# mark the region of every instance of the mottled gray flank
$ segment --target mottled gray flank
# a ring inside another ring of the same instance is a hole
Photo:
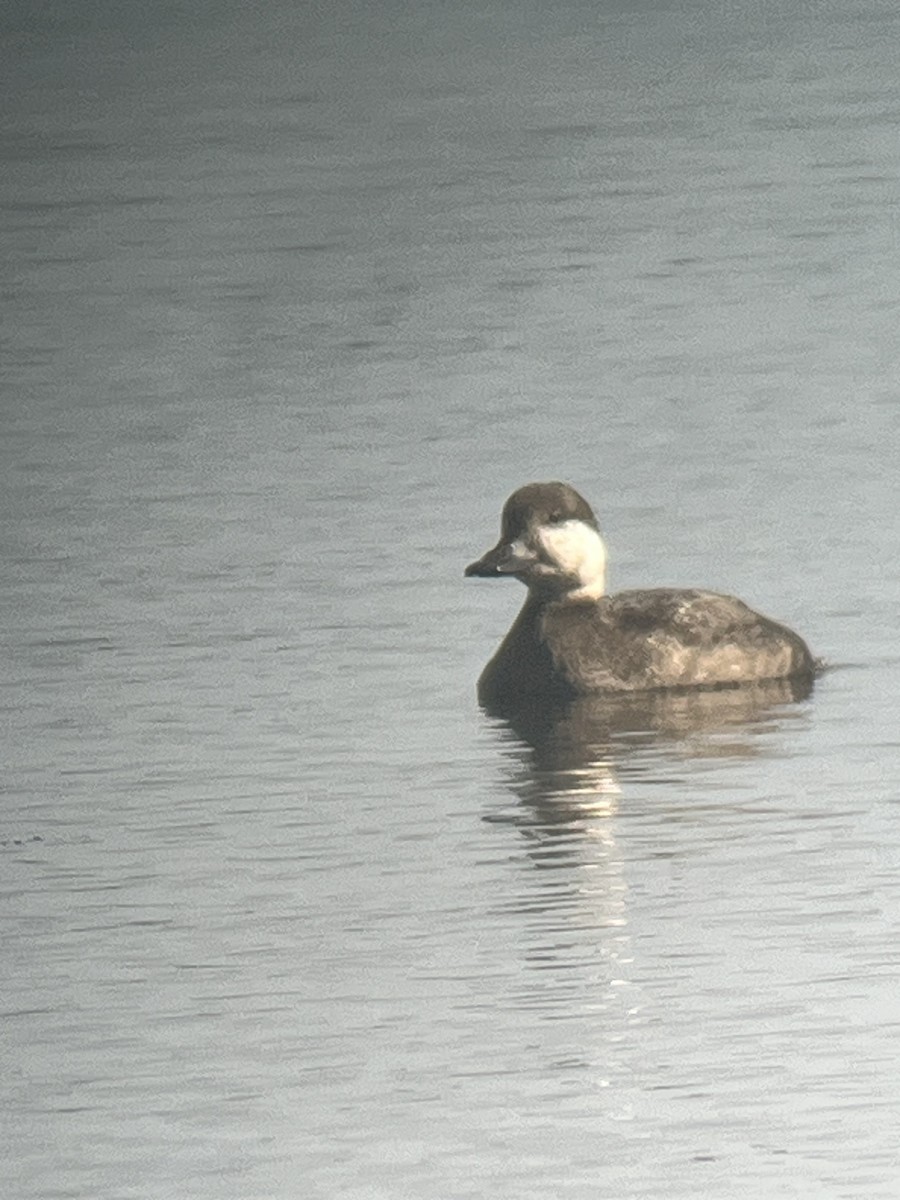
[[[791,631],[748,608],[737,598],[695,589],[644,589],[618,593],[595,602],[552,602],[546,605],[532,598],[527,599],[511,629],[479,679],[479,699],[498,713],[513,711],[520,696],[532,703],[542,696],[583,695],[601,691],[617,693],[665,688],[718,687],[780,679],[812,680],[814,663],[801,639]]]
[[[881,1],[731,4],[390,2],[119,4],[7,4],[0,22],[0,317],[0,702],[3,720],[0,1195],[11,1200],[598,1200],[896,1200],[900,893],[897,612],[899,12]],[[479,711],[472,684],[522,599],[515,583],[478,586],[460,577],[504,497],[525,479],[568,479],[591,500],[610,543],[611,592],[662,585],[730,593],[798,630],[831,665],[806,700],[782,686],[617,704],[587,696],[548,723],[540,710],[504,722]]]

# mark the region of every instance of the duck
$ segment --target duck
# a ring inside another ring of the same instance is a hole
[[[594,512],[583,496],[566,482],[531,482],[513,492],[502,509],[500,541],[463,571],[466,578],[517,578],[528,590],[517,618],[478,679],[478,697],[482,706],[506,709],[543,700],[562,701],[596,693],[618,694],[692,688],[726,688],[777,680],[811,682],[818,665],[805,641],[793,630],[757,612],[734,596],[693,588],[651,588],[606,594],[607,552]]]

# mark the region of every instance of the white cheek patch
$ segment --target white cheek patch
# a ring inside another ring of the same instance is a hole
[[[577,581],[579,588],[572,595],[603,596],[605,586],[606,550],[602,538],[593,528],[579,520],[573,519],[558,525],[542,525],[537,532],[538,540],[545,554],[561,574]]]

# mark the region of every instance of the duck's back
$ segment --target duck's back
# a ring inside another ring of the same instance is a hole
[[[815,662],[803,640],[789,629],[757,613],[735,597],[696,589],[652,589],[628,591],[586,602],[566,600],[544,605],[535,631],[549,652],[554,670],[576,694],[603,690],[622,691],[691,686],[721,686],[813,674]]]

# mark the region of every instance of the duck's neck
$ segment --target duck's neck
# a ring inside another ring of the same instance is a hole
[[[520,615],[533,614],[535,618],[541,609],[549,604],[562,605],[573,603],[597,602],[606,594],[604,574],[589,578],[581,583],[569,581],[569,587],[560,587],[541,581],[529,587],[529,593]]]
[[[598,601],[606,594],[605,581],[605,575],[601,575],[599,579],[594,579],[567,593],[562,599],[575,602],[590,601]]]

